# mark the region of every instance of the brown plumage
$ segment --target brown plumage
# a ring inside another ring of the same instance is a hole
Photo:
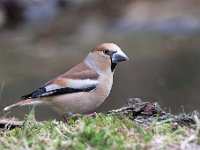
[[[17,106],[32,105],[43,104],[47,105],[51,107],[61,114],[66,113],[86,113],[94,111],[107,97],[109,95],[113,82],[113,74],[117,63],[123,61],[127,61],[128,57],[124,54],[118,46],[112,43],[103,43],[94,48],[82,62],[68,71],[62,75],[48,82],[41,87],[36,91],[22,97],[23,100],[7,107],[3,110],[8,110]]]
[[[89,67],[89,66],[82,62],[82,63],[79,64],[68,71],[61,76],[61,77],[73,79],[97,79],[99,76],[100,75]]]
[[[35,100],[33,99],[25,99],[27,100],[20,101],[16,103],[6,107],[5,109],[4,107],[5,112],[7,110],[11,110],[9,109],[13,108],[27,104]]]

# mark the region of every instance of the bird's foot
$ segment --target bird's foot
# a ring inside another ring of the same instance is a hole
[[[64,115],[62,115],[62,116],[64,123],[68,123],[68,120],[66,116]]]

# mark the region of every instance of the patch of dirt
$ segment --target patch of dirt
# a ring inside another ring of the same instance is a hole
[[[168,113],[156,102],[150,103],[152,102],[145,102],[138,98],[129,98],[126,105],[118,109],[109,111],[108,114],[111,115],[116,115],[122,117],[127,117],[134,122],[139,124],[145,127],[147,127],[151,126],[153,122],[156,122],[158,124],[169,123],[169,122],[173,123],[174,127],[175,130],[178,125],[182,126],[186,126],[189,127],[194,124],[196,123],[196,118],[200,118],[200,112],[196,110],[187,114],[186,113],[178,114],[180,115],[175,115]]]

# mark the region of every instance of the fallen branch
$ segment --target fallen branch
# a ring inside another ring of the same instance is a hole
[[[9,119],[0,119],[0,129],[5,129],[3,128],[8,129],[13,129],[17,127],[21,127],[23,125],[23,121],[17,121],[13,118],[11,119],[7,120]]]

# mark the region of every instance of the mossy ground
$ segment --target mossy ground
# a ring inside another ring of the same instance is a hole
[[[100,114],[95,118],[81,117],[76,120],[71,119],[68,124],[54,120],[52,120],[40,123],[36,122],[31,114],[26,117],[23,126],[13,129],[14,130],[2,129],[0,131],[0,150],[7,149],[41,149],[39,150],[48,149],[73,149],[77,150],[92,149],[98,149],[102,150],[109,149],[174,149],[183,149],[195,147],[199,148],[200,139],[199,132],[199,127],[198,123],[190,128],[186,127],[176,126],[176,130],[172,123],[161,124],[153,123],[151,127],[145,128],[139,125],[134,123],[130,120],[126,118],[120,118],[115,116],[109,115]]]

